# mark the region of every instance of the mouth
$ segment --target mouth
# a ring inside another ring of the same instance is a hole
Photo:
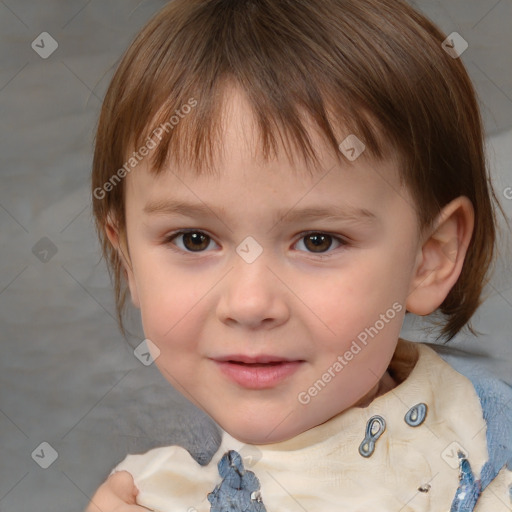
[[[214,360],[224,376],[241,386],[248,389],[266,389],[274,387],[279,383],[291,376],[306,361],[286,359],[274,356],[254,356],[235,355],[214,359]]]
[[[242,355],[236,354],[238,355],[231,355],[223,357],[215,358],[216,361],[221,362],[229,362],[235,364],[258,365],[275,365],[288,362],[299,361],[295,360],[271,355],[262,355],[254,356]]]
[[[247,363],[239,361],[228,360],[227,362],[229,363],[241,365],[251,367],[261,367],[276,366],[285,363],[285,361],[279,361],[264,363]]]

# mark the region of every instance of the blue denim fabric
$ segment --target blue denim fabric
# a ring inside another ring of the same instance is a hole
[[[488,372],[461,357],[451,357],[446,359],[457,371],[468,378],[472,383],[479,397],[483,412],[483,416],[487,424],[487,431],[486,435],[489,459],[481,469],[480,480],[475,480],[471,469],[467,460],[461,456],[459,460],[461,481],[454,498],[450,512],[472,512],[481,493],[497,475],[504,466],[512,471],[512,386],[495,377]],[[512,489],[509,489],[510,502],[512,505]]]
[[[223,479],[207,497],[211,505],[210,512],[267,512],[259,495],[260,484],[258,479],[253,472],[244,469],[242,459],[238,452],[231,450],[224,454],[218,464],[218,470],[220,475]]]
[[[446,358],[456,371],[467,377],[472,383],[479,397],[483,411],[483,416],[487,424],[487,440],[489,459],[482,468],[480,480],[475,480],[469,461],[459,452],[460,483],[453,499],[450,512],[473,512],[480,495],[505,465],[512,471],[512,387],[484,370],[460,357]],[[260,486],[259,481],[253,472],[244,469],[241,456],[235,450],[230,450],[221,459],[218,464],[219,473],[223,480],[208,496],[211,506],[211,512],[266,512],[265,508],[258,493]],[[511,504],[512,502],[512,487],[509,491]]]
[[[458,453],[460,473],[460,482],[450,509],[450,512],[468,512],[473,510],[481,493],[481,480],[475,480],[469,461],[465,457],[463,453],[459,451]]]

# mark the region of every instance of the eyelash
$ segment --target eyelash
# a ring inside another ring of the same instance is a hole
[[[195,229],[191,229],[187,230],[182,230],[174,232],[165,237],[164,244],[168,245],[170,249],[181,254],[193,255],[194,254],[200,254],[207,251],[195,251],[183,250],[172,243],[174,239],[182,235],[192,233],[198,233],[204,235],[213,241],[213,238],[205,232]],[[328,249],[329,253],[320,253],[308,252],[308,254],[313,255],[319,259],[326,259],[332,256],[332,252],[342,247],[346,247],[350,244],[346,239],[323,231],[308,231],[299,233],[297,243],[305,237],[312,234],[327,235],[337,242],[341,245],[333,250]]]

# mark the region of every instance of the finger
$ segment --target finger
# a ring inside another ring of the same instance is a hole
[[[107,480],[106,483],[111,491],[124,502],[128,504],[136,504],[136,497],[138,493],[138,490],[135,485],[132,475],[126,471],[117,471],[110,476]]]
[[[112,511],[113,512],[146,512],[150,511],[151,512],[156,512],[152,510],[154,509],[148,509],[139,505],[122,505],[119,507]],[[104,511],[107,512],[111,512],[109,511]]]
[[[99,487],[88,506],[85,512],[118,512],[119,508],[125,506],[136,506],[136,498],[138,491],[134,483],[132,475],[124,470],[113,474]]]
[[[148,509],[139,505],[130,505],[124,504],[118,505],[114,505],[115,508],[110,507],[103,505],[100,507],[91,503],[85,512],[146,512],[150,511],[151,512],[156,512],[151,509]]]

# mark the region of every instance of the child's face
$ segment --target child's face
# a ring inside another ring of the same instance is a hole
[[[140,307],[145,334],[161,351],[155,362],[170,384],[210,415],[224,429],[243,442],[262,444],[288,439],[325,421],[373,393],[392,356],[400,331],[420,247],[417,220],[409,194],[400,185],[394,164],[373,163],[361,157],[350,165],[340,166],[326,148],[321,150],[323,169],[311,176],[297,163],[294,167],[283,154],[266,164],[257,154],[250,109],[239,94],[233,93],[229,101],[223,160],[218,162],[219,176],[194,177],[188,168],[175,169],[153,177],[142,162],[127,178],[126,201],[127,236],[132,269],[128,272],[133,302]],[[343,214],[339,217],[296,215],[306,209],[368,210],[373,216]],[[289,360],[270,368],[218,361],[270,355],[271,360]],[[170,204],[176,202],[193,204],[205,211],[188,215],[172,213]],[[184,229],[195,231],[195,237],[181,235],[170,241],[172,233]],[[315,135],[318,149],[325,148]],[[305,230],[318,234],[308,237]],[[158,209],[148,213],[151,204]]]

